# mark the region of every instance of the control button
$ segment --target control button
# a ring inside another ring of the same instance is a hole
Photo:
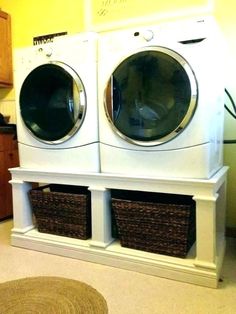
[[[142,37],[147,41],[151,41],[153,39],[154,35],[152,31],[150,30],[146,30],[142,32]]]
[[[52,53],[53,52],[51,47],[39,47],[36,51],[37,54],[42,56],[51,57]]]
[[[50,47],[46,47],[48,48],[44,49],[45,54],[47,57],[51,57],[52,53],[52,48]]]

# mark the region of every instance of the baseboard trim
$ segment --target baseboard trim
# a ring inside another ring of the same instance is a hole
[[[184,259],[141,251],[131,249],[120,246],[119,241],[115,241],[105,248],[90,246],[90,239],[86,240],[76,239],[41,233],[34,229],[24,233],[16,232],[13,230],[11,237],[11,245],[23,248],[77,259],[109,266],[121,268],[146,274],[194,284],[212,288],[217,288],[225,249],[225,242],[219,247],[218,256],[216,259],[214,267],[208,263],[196,265],[195,254],[191,255],[191,253]]]
[[[236,238],[236,227],[226,227],[226,237],[229,237]]]

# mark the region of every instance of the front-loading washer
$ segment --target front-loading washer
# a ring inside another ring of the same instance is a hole
[[[202,19],[186,20],[179,21],[100,33],[98,53],[98,80],[99,124],[101,172],[113,173],[137,176],[157,176],[187,178],[210,178],[222,165],[222,150],[224,95],[223,57],[222,53],[221,34],[213,18],[209,16]]]
[[[56,38],[53,43],[15,49],[14,70],[16,98],[17,131],[20,162],[20,167],[49,171],[72,172],[99,172],[100,168],[99,157],[98,130],[97,89],[97,35],[92,32],[86,32],[73,35],[68,35]]]

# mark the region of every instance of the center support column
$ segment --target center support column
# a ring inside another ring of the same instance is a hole
[[[111,235],[111,221],[110,198],[110,190],[103,187],[91,186],[88,188],[91,192],[91,208],[92,214],[91,212],[92,226],[92,239],[90,242],[90,246],[94,246],[101,247],[105,248],[114,240]]]

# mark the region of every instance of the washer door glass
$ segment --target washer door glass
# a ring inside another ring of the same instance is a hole
[[[161,47],[156,47],[152,49],[143,50],[128,57],[115,69],[108,81],[105,92],[105,111],[114,131],[127,141],[144,146],[152,146],[161,144],[170,140],[176,136],[184,129],[191,119],[197,104],[197,83],[193,72],[186,60],[172,50]]]
[[[20,94],[20,108],[22,118],[27,128],[31,133],[35,137],[39,140],[51,144],[57,144],[65,141],[75,134],[83,122],[86,106],[86,97],[84,87],[79,77],[71,68],[64,64],[55,62],[55,63],[44,64],[36,68],[28,75],[23,83]]]

